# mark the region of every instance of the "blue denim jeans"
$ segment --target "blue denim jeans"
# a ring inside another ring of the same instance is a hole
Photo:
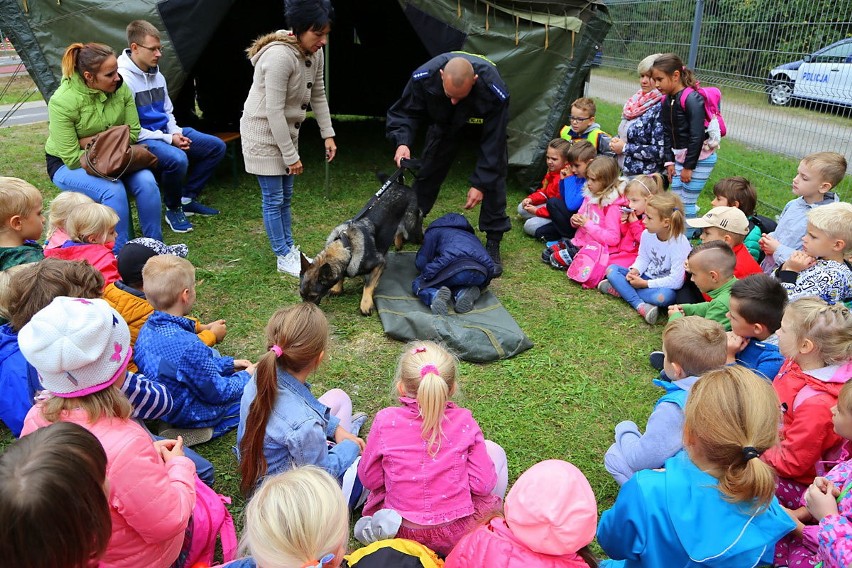
[[[430,307],[440,287],[447,287],[451,290],[454,302],[456,301],[460,292],[465,288],[482,286],[486,282],[487,276],[481,272],[476,270],[463,270],[455,274],[443,281],[436,283],[434,287],[430,287],[422,288],[422,278],[418,277],[413,281],[412,286],[413,293],[428,307]]]
[[[157,170],[160,180],[160,188],[163,194],[163,200],[167,208],[174,209],[180,205],[181,197],[196,199],[226,153],[226,145],[217,137],[199,132],[186,126],[182,134],[191,140],[189,149],[183,150],[161,140],[153,139],[144,140],[142,143],[147,145],[150,151],[157,156],[159,162]]]
[[[128,239],[131,220],[128,198],[128,193],[135,198],[142,232],[142,236],[162,240],[161,211],[160,192],[153,174],[148,168],[127,175],[114,183],[88,174],[83,168],[71,169],[63,165],[54,174],[53,183],[63,191],[74,191],[83,193],[97,202],[111,207],[118,214],[117,235],[114,251],[118,253]]]
[[[215,471],[212,463],[190,448],[185,446],[183,449],[185,456],[191,460],[196,465],[196,473],[201,480],[207,485],[212,487],[215,481]],[[149,431],[149,434],[154,441],[164,440],[165,438],[154,434]]]
[[[291,228],[291,203],[295,175],[271,176],[257,175],[262,195],[262,212],[264,224],[271,247],[276,256],[282,256],[288,254],[294,245]]]
[[[612,265],[607,268],[606,277],[609,282],[625,301],[627,301],[635,310],[642,302],[661,307],[666,307],[674,303],[676,291],[672,289],[662,288],[645,288],[639,289],[635,288],[627,281],[626,276],[628,269],[618,265]],[[642,277],[646,279],[649,278],[643,274]]]

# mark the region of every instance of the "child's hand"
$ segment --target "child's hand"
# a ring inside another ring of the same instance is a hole
[[[728,356],[727,363],[733,363],[737,354],[743,350],[748,344],[748,340],[730,331],[726,332],[727,338],[727,352]]]
[[[221,343],[225,337],[227,333],[226,324],[226,320],[222,319],[207,323],[201,328],[211,331],[214,335],[216,339],[216,343]]]
[[[177,436],[177,440],[171,440],[167,439],[154,441],[154,446],[163,460],[164,463],[168,463],[172,459],[176,457],[181,457],[185,455],[183,448],[183,440],[181,436]]]
[[[771,235],[763,233],[761,237],[758,242],[760,249],[767,255],[772,255],[776,250],[781,243]]]
[[[636,276],[640,276],[640,275],[639,271],[635,268],[630,268],[628,271],[627,275],[628,279],[631,275]]]
[[[360,453],[365,449],[365,442],[362,438],[358,437],[342,428],[341,426],[338,426],[335,431],[334,436],[335,442],[339,444],[344,440],[350,440],[354,442],[358,445]]]
[[[531,198],[527,197],[528,198],[524,198],[521,203],[522,208],[527,209],[525,208],[531,204]]]
[[[564,179],[571,176],[572,172],[570,166],[566,166],[560,170],[560,179]]]
[[[813,484],[815,486],[824,493],[828,493],[829,486],[831,483],[827,478],[823,477],[815,477]],[[833,495],[836,499],[840,494],[840,488],[836,486],[833,486]]]
[[[570,221],[571,225],[578,228],[584,226],[588,220],[587,216],[577,213],[572,216]]]
[[[537,207],[536,206],[531,204],[527,204],[523,209],[529,213],[533,214],[537,211]]]
[[[238,359],[234,359],[234,370],[236,371],[245,370],[250,372],[254,372],[255,364],[248,360]]]
[[[630,271],[626,276],[627,281],[633,288],[640,289],[648,288],[648,281],[644,279],[636,272]]]
[[[796,272],[800,272],[811,266],[816,262],[815,258],[801,251],[794,251],[789,258],[783,265],[782,270],[787,270]]]
[[[672,164],[670,164],[666,166],[666,174],[670,183],[671,183],[675,173],[675,166]]]
[[[673,305],[669,306],[668,311],[669,316],[670,316],[676,313],[684,314],[684,312],[683,308],[679,305]]]
[[[693,171],[693,170],[685,168],[682,168],[680,175],[680,180],[681,178],[682,183],[686,184],[690,183],[692,177]]]
[[[622,154],[625,146],[625,142],[619,138],[615,137],[610,140],[610,150],[616,154]]]
[[[826,480],[825,492],[815,484],[811,484],[805,494],[805,499],[808,510],[815,519],[820,521],[826,516],[832,514],[838,514],[836,499],[834,492],[836,488],[832,482]]]

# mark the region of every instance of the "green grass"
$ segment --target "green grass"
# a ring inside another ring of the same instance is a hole
[[[3,77],[0,77],[0,104],[16,104],[22,102],[29,102],[43,100],[43,98],[30,77],[24,72],[21,74]]]
[[[625,302],[580,288],[540,261],[541,243],[525,236],[513,215],[515,226],[503,241],[504,276],[492,283],[492,289],[536,346],[511,360],[485,364],[462,363],[460,404],[472,410],[487,437],[502,445],[508,453],[511,480],[538,461],[554,457],[574,462],[589,478],[602,511],[611,505],[619,489],[603,467],[603,455],[613,439],[613,426],[628,418],[643,426],[660,393],[649,381],[656,373],[647,364],[647,352],[660,348],[661,326],[648,327]],[[222,210],[221,216],[210,218],[192,217],[196,230],[183,236],[165,232],[168,243],[188,242],[189,258],[198,269],[198,300],[194,314],[203,321],[226,318],[229,334],[219,347],[223,353],[255,360],[265,352],[264,325],[275,309],[299,302],[297,280],[279,275],[261,222],[259,189],[253,176],[243,174],[234,185],[226,164],[208,188],[204,201]],[[300,142],[306,173],[296,180],[293,225],[296,239],[308,255],[319,251],[332,227],[357,212],[378,187],[375,171],[393,172],[392,151],[384,141],[383,124],[378,121],[338,121],[338,157],[330,167],[330,199],[325,197],[322,147],[314,123],[307,123]],[[358,313],[359,282],[347,281],[343,295],[321,303],[333,329],[329,358],[312,380],[317,394],[338,386],[351,394],[356,409],[373,413],[395,402],[390,395],[392,375],[402,344],[385,337],[378,316],[364,317]],[[43,147],[46,124],[0,129],[0,172],[29,180],[50,197],[58,192],[45,175]],[[786,181],[786,188],[767,189],[765,199],[778,208],[792,197],[788,185],[797,164],[791,160],[748,150],[726,141],[710,182],[737,173],[736,162],[765,168]],[[239,496],[237,465],[231,450],[236,441],[234,433],[195,448],[216,465],[216,490],[234,497],[232,511],[238,515],[244,504]],[[427,222],[449,211],[462,212],[476,225],[478,212],[462,211],[473,154],[460,155]],[[602,104],[598,115],[604,127],[614,131],[620,107]],[[525,195],[520,183],[511,180],[508,201],[510,213]],[[0,429],[0,448],[11,441],[9,430]],[[701,198],[704,211],[709,206],[708,189]]]

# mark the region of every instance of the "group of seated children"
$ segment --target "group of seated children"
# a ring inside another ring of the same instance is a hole
[[[776,224],[754,213],[757,197],[753,184],[739,176],[721,179],[714,186],[713,208],[699,218],[686,219],[681,199],[667,190],[666,178],[657,174],[621,179],[615,159],[597,154],[587,141],[579,140],[569,147],[562,138],[551,141],[547,151],[548,172],[539,188],[517,206],[527,234],[548,241],[541,258],[553,267],[568,270],[568,276],[603,293],[624,299],[649,325],[657,322],[662,309],[671,316],[697,314],[720,322],[730,331],[727,315],[730,288],[736,280],[764,272],[781,282],[791,300],[815,295],[832,304],[852,302],[852,270],[849,259],[852,250],[852,204],[841,202],[831,190],[844,178],[847,163],[843,155],[833,152],[814,153],[802,159],[792,185],[796,198],[786,205]],[[701,244],[692,248],[685,234],[687,229],[697,230]],[[583,279],[578,279],[570,268],[576,258],[582,258]]]

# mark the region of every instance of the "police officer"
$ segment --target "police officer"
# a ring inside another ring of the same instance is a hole
[[[506,212],[507,135],[509,92],[493,63],[481,56],[459,52],[438,55],[416,70],[407,84],[401,97],[387,112],[387,137],[397,147],[394,159],[399,166],[401,160],[411,156],[410,147],[421,124],[428,124],[425,147],[421,155],[422,165],[413,187],[417,193],[419,206],[425,217],[432,208],[461,142],[460,130],[469,123],[482,125],[475,170],[469,179],[470,186],[464,208],[470,209],[481,203],[479,229],[486,233],[486,249],[494,262],[496,277],[503,273],[499,246],[503,234],[512,228]]]

